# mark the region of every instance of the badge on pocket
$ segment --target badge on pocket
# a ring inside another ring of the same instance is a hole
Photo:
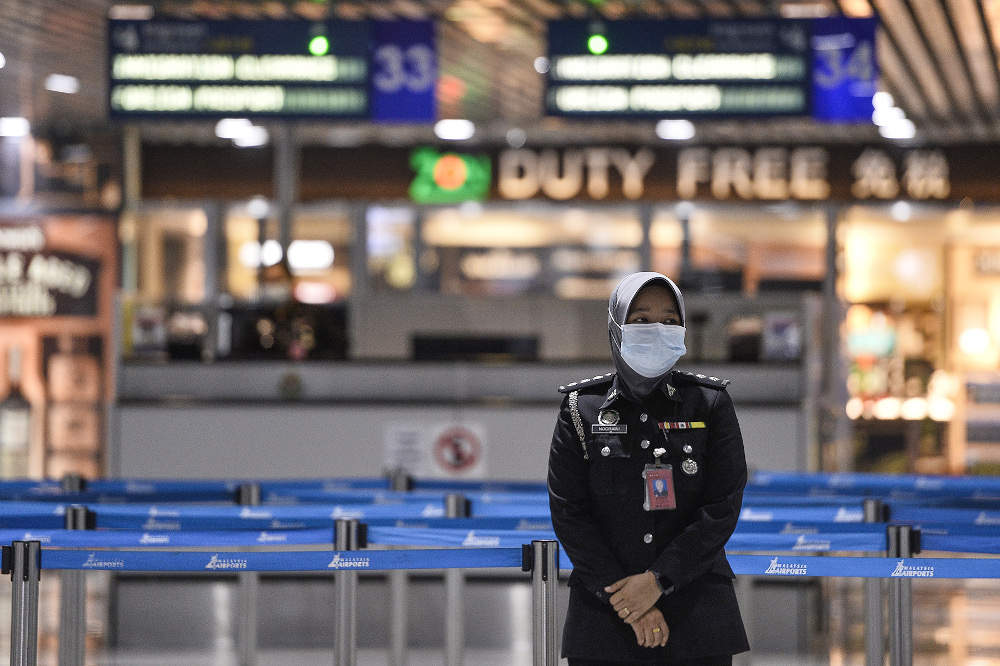
[[[672,465],[656,464],[647,464],[644,469],[643,474],[645,490],[645,497],[643,507],[646,511],[664,510],[676,508],[676,501],[673,484]]]

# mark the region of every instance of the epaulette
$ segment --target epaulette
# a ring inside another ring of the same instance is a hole
[[[696,374],[684,371],[675,370],[673,374],[675,381],[679,379],[687,381],[711,388],[724,389],[730,384],[730,380],[726,379],[722,379],[712,376],[707,376],[703,374]]]
[[[594,377],[573,382],[567,384],[559,387],[559,392],[563,393],[567,393],[584,388],[595,386],[604,383],[610,383],[613,379],[615,373],[608,373],[604,375],[599,375]]]

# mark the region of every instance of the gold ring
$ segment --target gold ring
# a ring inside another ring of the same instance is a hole
[[[654,627],[652,630],[653,633],[659,632],[661,631],[659,627]]]
[[[625,610],[626,616],[629,614],[629,611],[627,607],[623,607],[624,612]]]

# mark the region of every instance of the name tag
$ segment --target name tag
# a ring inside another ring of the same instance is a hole
[[[612,425],[592,424],[592,434],[627,434],[627,424],[616,424]]]

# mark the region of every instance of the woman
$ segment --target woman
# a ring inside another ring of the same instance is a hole
[[[615,373],[567,385],[550,451],[548,481],[553,527],[574,568],[569,580],[570,597],[561,650],[571,666],[643,664],[718,666],[732,664],[732,655],[749,649],[733,586],[734,577],[723,549],[737,523],[747,474],[743,443],[732,402],[726,390],[727,381],[672,370],[674,364],[683,353],[685,314],[682,294],[672,281],[659,273],[645,272],[626,276],[610,296],[608,324]]]

